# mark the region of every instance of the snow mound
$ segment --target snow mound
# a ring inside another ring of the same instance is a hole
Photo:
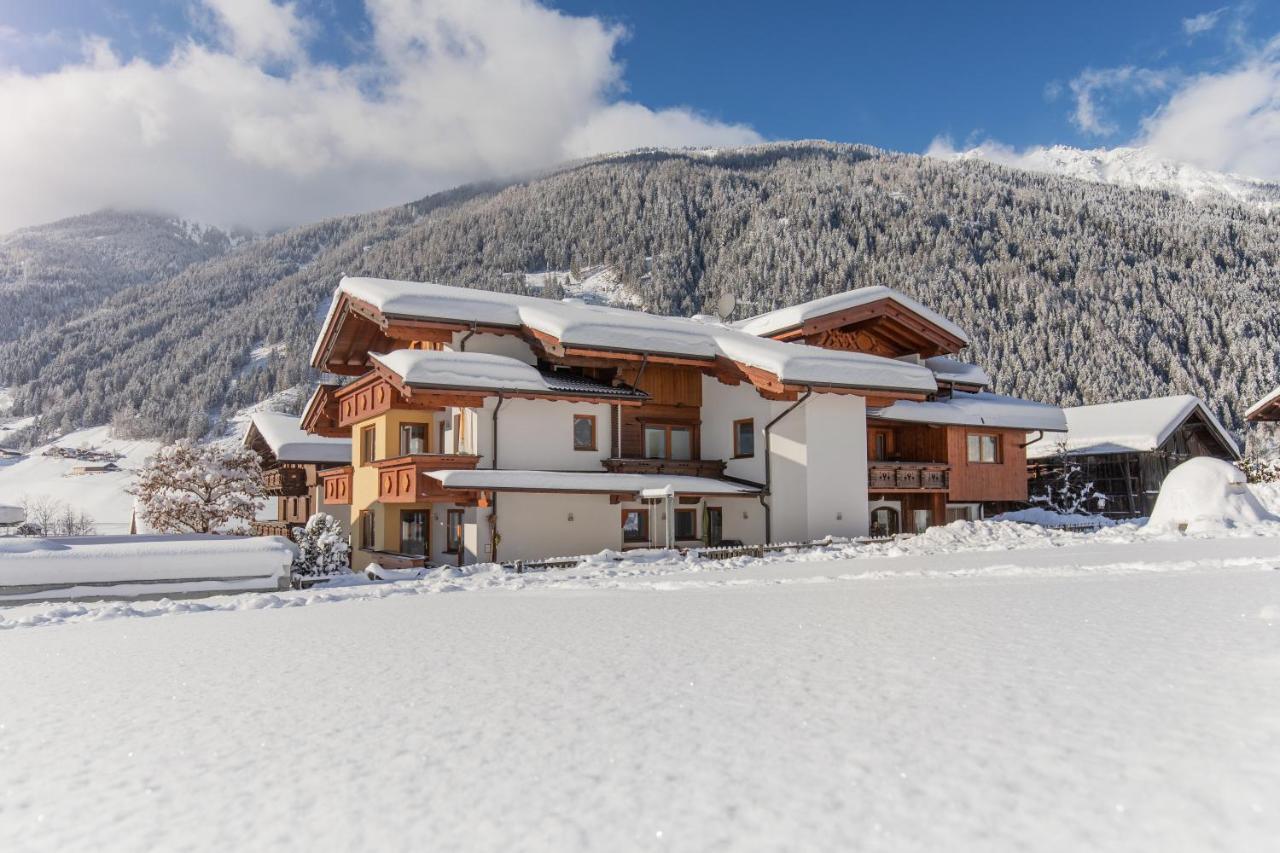
[[[993,520],[1016,522],[1050,527],[1091,525],[1099,527],[1114,526],[1117,522],[1104,516],[1080,514],[1061,513],[1041,507],[1030,507],[1025,509],[1008,512],[995,516]]]
[[[1230,463],[1210,457],[1196,457],[1174,468],[1165,479],[1148,523],[1148,529],[1164,531],[1175,529],[1194,531],[1220,529],[1280,520],[1265,509],[1248,486],[1244,473]]]

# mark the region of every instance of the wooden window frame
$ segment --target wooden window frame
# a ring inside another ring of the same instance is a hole
[[[361,465],[368,465],[377,461],[377,426],[375,424],[361,428],[360,433],[360,441]]]
[[[444,553],[457,554],[462,551],[464,537],[460,528],[465,524],[465,509],[447,509],[445,513],[445,546]],[[456,541],[450,547],[450,540],[456,535]],[[454,521],[455,517],[457,519],[456,526]]]
[[[622,508],[620,522],[622,526],[623,544],[649,544],[651,540],[649,523],[650,519],[650,510],[646,507],[638,508]],[[628,538],[625,525],[627,516],[632,513],[639,513],[641,520],[639,538]]]
[[[359,523],[360,541],[360,546],[361,550],[370,551],[375,550],[376,528],[376,520],[372,510],[366,509],[360,515]]]
[[[754,418],[746,418],[733,420],[733,431],[732,435],[733,447],[733,459],[752,458],[755,456],[755,441]],[[748,425],[752,436],[752,445],[750,453],[743,453],[740,442],[741,436],[741,426],[745,424]]]
[[[593,414],[574,414],[572,417],[572,438],[574,451],[585,451],[590,452],[598,450],[598,445],[597,416]],[[579,446],[577,432],[577,423],[581,420],[585,420],[590,422],[591,426],[591,437],[589,446]]]
[[[690,508],[678,508],[674,510],[673,525],[673,534],[676,541],[686,542],[698,540],[698,510]],[[692,516],[692,533],[688,536],[681,536],[679,530],[677,521],[682,515]]]
[[[1003,444],[1001,434],[992,432],[970,431],[966,433],[965,447],[966,451],[966,460],[968,464],[993,465],[1001,464],[1003,460]],[[994,458],[990,460],[981,459],[981,438],[991,438],[994,442]],[[972,438],[979,438],[979,459],[972,458],[969,445]]]
[[[700,457],[698,438],[698,429],[695,425],[688,423],[677,423],[654,421],[641,422],[641,446],[642,458],[649,459],[661,459],[669,461],[694,461]],[[690,448],[689,460],[674,460],[671,454],[672,450],[671,434],[673,430],[680,430],[689,432]],[[647,433],[649,429],[664,430],[664,455],[659,457],[652,457],[647,455]]]

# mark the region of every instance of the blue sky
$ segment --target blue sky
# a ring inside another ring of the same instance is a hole
[[[305,209],[275,205],[247,218],[257,224],[386,203],[461,180],[513,172],[574,156],[642,144],[728,144],[766,139],[821,138],[923,153],[940,136],[960,147],[990,140],[1015,149],[1059,143],[1093,148],[1186,136],[1179,129],[1204,124],[1209,82],[1222,81],[1242,102],[1217,139],[1171,144],[1171,155],[1272,178],[1268,131],[1243,155],[1230,140],[1256,110],[1250,99],[1280,98],[1280,91],[1256,92],[1280,80],[1280,3],[1215,6],[1212,2],[938,3],[855,3],[728,4],[570,0],[538,6],[529,0],[301,0],[66,0],[58,3],[0,0],[0,68],[11,72],[0,98],[46,122],[91,96],[118,98],[112,109],[67,113],[66,120],[97,126],[120,148],[104,154],[167,168],[197,157],[227,162],[232,183],[261,187],[261,174],[284,175],[273,191],[304,195]],[[407,159],[382,150],[412,115],[420,150]],[[320,183],[356,180],[371,191],[337,199],[315,191]],[[245,94],[245,117],[219,119],[232,90]],[[121,203],[176,204],[156,189]],[[232,196],[219,192],[224,201],[196,214],[226,219]],[[492,138],[527,134],[526,147],[505,148]],[[183,139],[179,125],[207,124],[203,136]],[[371,129],[362,139],[349,138],[357,118]],[[0,209],[0,229],[25,218]],[[333,168],[308,173],[295,156]],[[220,74],[227,92],[209,94]],[[59,203],[98,203],[93,197]]]

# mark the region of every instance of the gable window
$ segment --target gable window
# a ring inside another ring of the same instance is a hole
[[[422,424],[402,424],[400,428],[400,455],[422,454],[427,452],[427,441],[426,426]]]
[[[593,451],[597,449],[596,430],[596,416],[577,414],[573,416],[573,446],[575,451]]]
[[[733,422],[733,457],[741,458],[754,456],[754,419],[741,419]]]
[[[972,463],[998,463],[1000,446],[999,436],[995,434],[979,433],[970,433],[967,437],[967,460]]]
[[[644,450],[645,458],[652,458],[678,460],[691,460],[693,451],[693,432],[691,427],[659,424],[647,424],[644,428]]]
[[[697,540],[697,511],[693,509],[676,509],[674,518],[675,538],[682,541]]]
[[[361,459],[362,464],[370,464],[374,462],[376,458],[376,426],[370,426],[362,429],[360,433]]]
[[[639,509],[623,509],[621,513],[623,537],[624,543],[649,543],[649,509],[637,508]]]
[[[360,547],[367,550],[373,550],[375,547],[375,519],[373,511],[366,511],[360,515]]]
[[[454,554],[459,553],[462,547],[462,534],[464,511],[460,509],[448,509],[446,513],[446,552]]]

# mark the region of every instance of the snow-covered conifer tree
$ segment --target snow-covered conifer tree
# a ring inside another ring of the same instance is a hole
[[[349,569],[349,557],[350,547],[338,521],[330,515],[323,513],[315,513],[309,518],[305,527],[295,527],[292,532],[299,551],[293,563],[293,574],[305,577],[323,577],[347,573]]]
[[[197,444],[187,438],[158,450],[139,471],[130,493],[137,497],[142,521],[152,529],[165,533],[244,532],[255,515],[257,503],[266,496],[258,456],[247,448],[229,448]]]

